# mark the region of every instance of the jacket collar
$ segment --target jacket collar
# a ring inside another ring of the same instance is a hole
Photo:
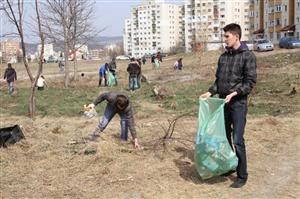
[[[249,50],[249,49],[246,43],[242,42],[241,43],[241,44],[239,48],[237,49],[235,49],[231,47],[229,48],[230,47],[225,47],[225,53],[232,55],[241,53],[242,52]]]

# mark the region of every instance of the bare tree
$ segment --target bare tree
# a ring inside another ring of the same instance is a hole
[[[85,44],[93,37],[98,34],[93,29],[91,21],[94,11],[94,1],[72,0],[46,0],[44,4],[44,9],[45,11],[43,17],[45,22],[46,36],[51,41],[56,44],[63,44],[64,53],[65,61],[65,79],[64,84],[66,88],[69,86],[70,80],[70,72],[68,60],[68,56],[70,51],[75,54],[74,73],[74,77],[76,78],[77,69],[76,60],[76,52],[81,46]]]
[[[32,83],[30,99],[29,113],[31,118],[33,118],[35,115],[35,110],[36,106],[35,95],[37,81],[40,76],[42,72],[43,67],[44,51],[44,45],[45,41],[44,34],[42,30],[42,25],[40,15],[38,0],[35,0],[35,7],[37,22],[38,29],[40,41],[41,41],[41,47],[38,64],[39,64],[36,76],[35,77],[33,85]]]
[[[35,115],[35,106],[36,108],[35,96],[36,84],[39,77],[42,71],[43,65],[44,43],[44,37],[42,29],[39,11],[39,5],[37,0],[35,0],[35,9],[37,21],[39,36],[39,37],[41,41],[41,51],[39,59],[39,66],[35,78],[33,78],[32,74],[28,65],[28,63],[26,57],[26,49],[24,40],[23,19],[24,1],[22,0],[17,0],[17,10],[14,10],[13,6],[14,1],[12,0],[6,0],[6,5],[3,10],[4,10],[7,16],[17,29],[21,42],[24,65],[27,71],[29,77],[31,81],[31,91],[29,99],[29,115],[32,119]],[[17,20],[16,15],[19,16]]]
[[[20,37],[22,53],[24,65],[26,69],[28,75],[32,83],[34,82],[34,79],[30,70],[29,67],[26,57],[26,52],[24,35],[23,28],[24,17],[23,13],[24,9],[24,0],[18,0],[17,2],[17,6],[13,6],[16,1],[10,0],[6,0],[6,4],[3,6],[2,11],[3,9],[10,22],[16,27],[18,34],[19,38]]]

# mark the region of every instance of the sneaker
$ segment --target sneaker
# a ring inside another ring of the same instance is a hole
[[[237,178],[237,179],[233,184],[232,183],[230,187],[233,188],[240,188],[244,186],[246,184],[247,180],[248,179]]]

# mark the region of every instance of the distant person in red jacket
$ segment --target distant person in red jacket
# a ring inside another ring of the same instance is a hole
[[[156,57],[158,60],[158,61],[162,62],[162,57],[160,52],[158,52],[156,56]]]
[[[8,86],[8,93],[11,95],[14,91],[14,81],[17,80],[17,74],[14,68],[13,68],[11,63],[8,63],[8,67],[6,69],[4,74],[4,78],[7,82]]]

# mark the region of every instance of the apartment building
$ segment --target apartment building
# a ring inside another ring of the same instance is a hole
[[[124,50],[127,55],[137,57],[141,57],[146,54],[150,54],[158,52],[162,52],[166,53],[171,51],[174,48],[184,45],[182,40],[184,32],[184,27],[182,22],[183,6],[167,3],[163,0],[144,0],[142,4],[132,8],[131,13],[131,18],[126,20],[125,21],[125,25],[123,38],[124,46]]]
[[[20,43],[19,41],[5,40],[7,41],[2,41],[0,44],[0,49],[2,56],[1,62],[7,63],[5,62],[10,62],[14,63],[17,62],[17,56],[21,54],[20,47]]]
[[[227,24],[232,23],[236,23],[240,25],[242,29],[242,40],[248,40],[250,35],[249,34],[250,25],[249,20],[249,14],[250,4],[249,0],[185,0],[185,43],[186,51],[189,52],[194,50],[200,46],[201,48],[204,47],[208,50],[218,49],[221,45],[223,40],[223,33],[222,28]]]
[[[50,56],[54,56],[54,53],[53,44],[44,44],[44,58],[47,60]],[[37,56],[39,56],[41,51],[41,45],[40,43],[37,47]]]
[[[132,56],[132,43],[133,39],[132,30],[132,20],[130,19],[126,19],[125,22],[125,26],[123,34],[123,46],[125,54]]]
[[[250,32],[252,32],[254,38],[265,38],[270,40],[276,44],[279,42],[280,38],[286,36],[295,37],[300,38],[299,31],[300,26],[299,22],[300,12],[300,0],[251,0],[250,5],[251,3],[250,10],[250,28],[251,26]]]

